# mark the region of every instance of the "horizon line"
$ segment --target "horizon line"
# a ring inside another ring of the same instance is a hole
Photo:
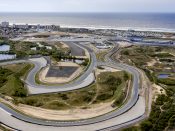
[[[0,11],[0,13],[78,13],[76,14],[80,13],[78,14],[83,13],[92,13],[90,14],[97,13],[101,14],[104,13],[117,13],[115,14],[119,13],[123,13],[132,14],[132,13],[139,14],[144,14],[142,13],[149,14],[156,14],[160,13],[165,14],[175,14],[175,12],[123,12],[125,11],[121,12],[123,11],[119,12],[100,12],[98,11],[94,12],[96,11],[92,12],[60,12],[62,11],[58,12],[54,12],[50,11],[46,12],[42,11],[35,11],[37,12],[33,11],[22,11],[24,12],[20,11]]]

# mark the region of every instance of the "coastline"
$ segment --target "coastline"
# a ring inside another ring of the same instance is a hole
[[[59,24],[61,25],[57,24],[46,24],[42,23],[44,24],[34,23],[8,23],[12,26],[13,24],[20,25],[24,25],[28,24],[29,25],[42,25],[40,26],[49,25],[53,25],[60,26],[62,28],[81,28],[93,30],[103,29],[104,30],[120,30],[125,31],[130,30],[141,31],[148,32],[146,31],[150,32],[171,33],[175,33],[175,29],[163,28],[155,28],[139,27],[122,27],[106,26],[102,26],[98,25],[100,26],[94,25],[71,25]]]
[[[0,12],[0,18],[1,18],[0,22],[4,21],[8,21],[12,24],[22,24],[39,25],[37,24],[44,25],[59,25],[64,28],[85,28],[94,30],[95,29],[104,29],[125,30],[131,30],[142,31],[163,32],[170,32],[175,33],[175,13],[117,13],[113,12],[109,13],[99,13],[95,12],[91,13],[73,13],[69,12],[65,13],[53,12],[48,13],[46,12],[35,12],[31,13],[27,12],[22,13],[18,12]]]

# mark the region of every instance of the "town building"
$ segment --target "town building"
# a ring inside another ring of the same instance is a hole
[[[9,22],[5,22],[7,21],[1,23],[1,27],[9,27]]]

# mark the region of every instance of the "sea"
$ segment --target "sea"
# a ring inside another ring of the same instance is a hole
[[[175,32],[175,13],[0,13],[0,22],[5,21],[11,22],[9,23],[12,24],[33,24],[48,25],[52,24],[56,25],[60,25],[61,27],[78,28],[101,29],[114,29],[127,30],[129,29],[134,30],[155,31],[160,31]]]

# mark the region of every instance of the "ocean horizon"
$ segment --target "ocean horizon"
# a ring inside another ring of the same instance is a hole
[[[175,32],[175,13],[55,13],[8,13],[0,12],[0,22],[4,21],[8,21],[11,24],[32,24],[51,25],[49,24],[60,25],[61,27],[78,28],[101,29],[113,29],[126,30],[131,29],[135,30],[152,31],[160,31]]]

